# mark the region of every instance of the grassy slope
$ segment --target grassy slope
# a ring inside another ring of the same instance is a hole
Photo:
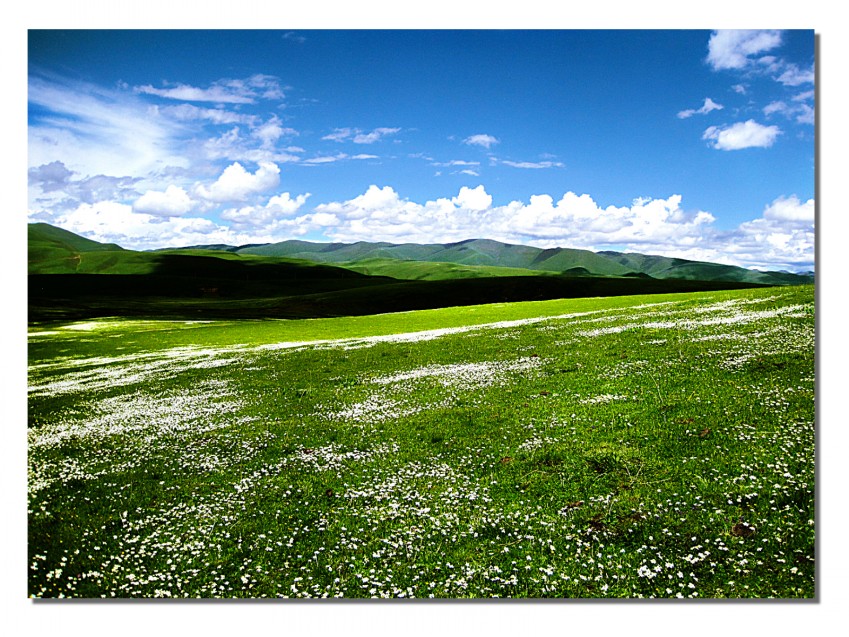
[[[456,263],[405,260],[382,258],[370,258],[362,260],[336,263],[338,266],[368,275],[386,276],[402,280],[437,280],[507,276],[550,276],[555,274],[549,271],[508,267],[467,265]]]
[[[31,330],[30,374],[29,592],[41,596],[257,596],[576,597],[814,597],[814,289],[809,287],[634,298],[565,300],[314,321],[268,321],[179,325],[120,321]],[[383,334],[549,315],[571,317],[424,339],[285,349],[260,349],[284,341]]]

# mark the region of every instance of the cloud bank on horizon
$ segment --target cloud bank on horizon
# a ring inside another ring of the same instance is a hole
[[[221,243],[236,245],[298,238],[316,241],[448,242],[480,237],[538,246],[634,251],[767,269],[810,270],[814,265],[814,93],[813,32],[767,30],[673,33],[653,44],[651,32],[437,33],[264,32],[253,35],[253,46],[285,48],[288,61],[277,69],[259,54],[253,69],[236,34],[226,35],[203,71],[164,60],[177,33],[131,32],[125,55],[95,72],[91,60],[109,33],[30,32],[29,121],[29,220],[53,223],[84,236],[136,249]],[[440,37],[469,37],[470,60],[440,57]],[[494,43],[487,38],[508,38],[514,54],[500,62],[474,52]],[[147,45],[161,40],[163,60],[132,64],[133,45]],[[629,40],[633,69],[611,52],[610,39]],[[374,62],[375,41],[395,53],[395,61]],[[229,78],[218,72],[237,59],[247,72]],[[609,53],[595,63],[578,52],[594,46]],[[656,91],[671,81],[677,81],[677,91]]]

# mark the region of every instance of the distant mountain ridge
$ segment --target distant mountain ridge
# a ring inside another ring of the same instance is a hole
[[[437,279],[488,276],[561,274],[571,276],[642,277],[698,281],[722,281],[768,285],[794,285],[814,282],[814,273],[797,274],[781,271],[757,271],[736,266],[653,255],[607,251],[596,252],[570,248],[539,248],[531,246],[504,243],[489,239],[471,239],[449,243],[420,244],[412,243],[395,244],[386,242],[320,243],[300,240],[289,240],[277,243],[234,246],[222,244],[196,245],[177,249],[167,248],[146,252],[128,251],[115,244],[103,244],[44,223],[30,224],[29,257],[31,272],[80,272],[80,254],[98,252],[100,256],[89,256],[88,263],[98,262],[98,271],[105,273],[113,261],[125,268],[130,261],[144,262],[144,255],[172,252],[201,251],[210,255],[279,258],[336,266],[359,272],[408,279]],[[107,254],[121,251],[120,260]]]
[[[46,224],[30,224],[28,231],[28,315],[30,321],[74,320],[102,316],[196,319],[284,318],[290,319],[361,315],[469,305],[571,298],[698,292],[811,282],[812,278],[778,273],[753,273],[740,268],[641,255],[602,254],[579,250],[534,248],[485,240],[470,240],[448,244],[333,243],[327,244],[293,241],[257,246],[211,245],[149,251],[126,250],[115,244],[103,244]],[[761,274],[767,283],[745,281],[750,274]],[[661,278],[674,272],[696,278]]]
[[[458,264],[468,266],[484,266],[517,268],[555,273],[584,272],[589,275],[602,276],[626,276],[645,275],[661,279],[728,281],[776,285],[813,283],[813,275],[751,270],[736,266],[636,253],[602,252],[568,248],[538,248],[530,246],[503,243],[487,239],[471,239],[458,242],[441,244],[394,244],[385,242],[321,243],[292,240],[269,244],[235,247],[231,251],[236,253],[293,258],[328,264],[351,264],[372,259],[388,259]]]

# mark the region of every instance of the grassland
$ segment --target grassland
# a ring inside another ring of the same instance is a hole
[[[797,287],[475,306],[338,319],[227,321],[153,321],[122,318],[32,325],[29,331],[29,594],[36,597],[348,597],[810,598],[815,595],[814,287]]]

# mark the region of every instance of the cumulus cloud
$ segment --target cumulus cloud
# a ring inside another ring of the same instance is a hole
[[[86,203],[50,221],[87,237],[137,249],[210,243],[244,244],[275,241],[312,234],[334,241],[449,242],[479,237],[546,248],[567,247],[595,250],[612,249],[770,269],[808,270],[814,267],[814,200],[803,201],[795,195],[777,197],[754,218],[731,230],[716,230],[712,213],[685,208],[680,194],[664,198],[636,197],[628,206],[600,205],[590,195],[568,192],[558,199],[546,194],[532,195],[528,200],[496,205],[483,186],[461,188],[456,195],[418,203],[402,197],[392,187],[372,185],[362,194],[345,201],[322,203],[310,211],[302,211],[310,193],[294,196],[287,192],[270,197],[265,204],[228,209],[220,215],[221,223],[197,217],[163,217],[142,212],[128,205],[111,202]]]
[[[170,184],[164,192],[148,190],[132,205],[135,212],[145,213],[156,216],[173,217],[183,215],[191,210],[194,204],[184,189]]]
[[[137,195],[135,188],[140,179],[126,176],[118,177],[99,175],[82,178],[76,178],[77,173],[71,170],[62,162],[58,160],[30,168],[28,172],[31,202],[58,210],[72,208],[81,202],[92,203],[99,201],[120,199]]]
[[[514,201],[502,206],[493,206],[491,197],[482,185],[472,188],[463,186],[456,196],[418,203],[401,198],[393,188],[372,185],[364,194],[347,201],[318,205],[316,211],[336,215],[339,224],[325,231],[326,236],[336,241],[371,240],[434,242],[456,241],[484,235],[499,240],[552,247],[556,245],[586,248],[661,240],[682,242],[689,236],[693,242],[701,235],[699,228],[714,221],[708,212],[684,212],[680,206],[681,197],[676,195],[666,199],[641,199],[626,207],[601,207],[588,195],[568,192],[557,202],[549,195],[533,195],[527,203]]]
[[[754,147],[766,148],[772,146],[781,131],[777,126],[765,126],[752,120],[748,120],[744,122],[739,122],[729,126],[712,126],[704,131],[702,139],[710,141],[712,147],[721,150],[736,150]]]
[[[67,188],[70,183],[73,172],[66,167],[62,161],[54,161],[46,164],[28,169],[29,184],[40,186],[41,191],[46,193]]]
[[[260,229],[265,232],[274,232],[280,228],[280,220],[292,217],[304,204],[310,195],[309,193],[298,195],[293,199],[288,191],[272,197],[264,206],[249,206],[225,210],[219,217],[223,220],[230,221],[237,230],[253,229]]]
[[[697,114],[701,114],[703,115],[715,110],[722,110],[724,107],[709,98],[705,98],[703,105],[697,109],[690,109],[682,110],[677,114],[678,118],[685,119]]]
[[[247,172],[239,162],[235,162],[226,168],[218,179],[208,188],[202,185],[197,187],[196,192],[202,198],[214,202],[242,201],[253,195],[268,191],[278,185],[280,169],[276,164],[269,162],[260,162],[257,171],[253,173]]]
[[[280,238],[261,230],[245,233],[200,217],[173,217],[165,218],[134,211],[131,205],[108,201],[104,201],[93,204],[84,204],[50,221],[72,232],[105,243],[116,243],[122,247],[137,250],[217,243],[236,245],[276,241]]]
[[[815,203],[813,199],[809,199],[803,203],[795,194],[788,197],[779,197],[766,207],[763,214],[764,218],[769,220],[785,222],[789,222],[812,228],[814,223],[815,215]]]
[[[458,195],[452,199],[452,203],[461,208],[476,211],[480,211],[488,209],[491,205],[492,201],[492,197],[487,193],[481,184],[473,189],[463,186],[460,190]]]
[[[714,70],[735,69],[742,69],[752,64],[756,60],[755,56],[778,47],[782,42],[782,35],[780,31],[774,30],[718,30],[713,32],[709,40],[707,61]]]
[[[475,134],[464,139],[463,142],[468,145],[476,145],[488,149],[494,145],[499,143],[499,140],[493,136],[486,134]]]
[[[788,197],[779,197],[766,206],[761,217],[742,224],[736,229],[720,237],[725,259],[736,264],[752,267],[798,271],[812,270],[814,266],[815,242],[815,203],[813,199],[802,202],[795,194]]]

